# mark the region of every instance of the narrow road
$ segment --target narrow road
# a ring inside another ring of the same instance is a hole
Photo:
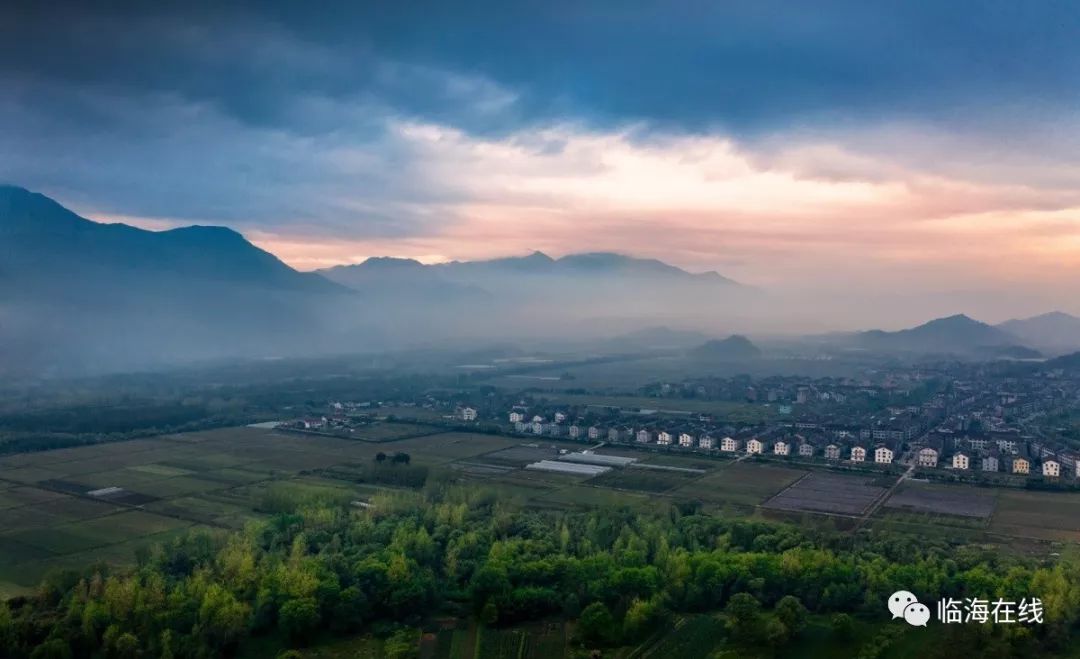
[[[881,495],[871,504],[860,518],[852,532],[857,532],[865,523],[892,495],[899,486],[912,475],[916,466],[914,455],[912,461],[905,472],[898,478],[896,482]]]

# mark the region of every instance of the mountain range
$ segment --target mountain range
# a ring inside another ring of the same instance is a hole
[[[553,258],[539,251],[520,257],[426,265],[415,260],[383,257],[309,273],[298,272],[231,229],[201,225],[153,232],[122,224],[102,224],[81,217],[45,196],[12,186],[0,186],[0,374],[99,372],[226,357],[269,357],[377,350],[442,341],[583,337],[606,338],[619,349],[698,346],[736,313],[769,304],[767,294],[713,272],[691,273],[660,261],[604,252],[582,253]],[[834,344],[881,352],[906,352],[1022,358],[1080,350],[1080,318],[1056,312],[993,326],[959,314],[893,333],[877,330],[832,337]],[[741,336],[702,346],[701,352],[751,357],[756,348]],[[669,330],[657,327],[659,322],[696,329]]]
[[[1026,345],[1034,347],[1048,353],[1060,353],[1080,349],[1080,318],[1062,312],[1056,311],[1024,319],[1013,319],[997,325],[997,328],[1013,336]]]
[[[116,370],[160,363],[227,357],[298,354],[308,343],[303,339],[319,332],[318,314],[307,313],[329,300],[351,297],[351,291],[314,274],[298,272],[228,228],[196,226],[153,232],[122,224],[103,224],[84,219],[45,196],[12,186],[1,186],[0,201],[0,371],[47,368],[65,372]]]
[[[856,345],[869,350],[893,352],[908,352],[930,354],[957,354],[989,358],[998,357],[1020,359],[1038,358],[1044,354],[1057,354],[1080,349],[1080,319],[1061,312],[1054,312],[1024,319],[1015,319],[996,325],[991,325],[962,314],[936,319],[912,328],[893,332],[874,330],[858,333],[851,337]]]
[[[624,333],[645,327],[654,318],[731,299],[733,293],[751,291],[715,272],[693,274],[659,261],[599,252],[552,258],[539,252],[523,257],[426,265],[412,259],[379,258],[311,273],[300,273],[229,228],[196,226],[153,232],[123,224],[103,224],[81,217],[46,196],[13,186],[0,186],[0,372],[58,372],[111,371],[152,365],[228,357],[259,357],[380,349],[439,339],[538,336],[562,332]]]
[[[598,295],[640,297],[641,293],[665,289],[682,294],[706,294],[719,291],[728,292],[747,288],[715,272],[691,273],[654,259],[644,259],[606,252],[571,254],[557,259],[537,251],[526,256],[477,261],[457,261],[426,265],[415,260],[385,257],[370,258],[360,264],[331,267],[317,272],[328,279],[361,292],[373,292],[389,289],[398,294],[446,300],[453,298],[476,302],[487,296],[508,296],[534,304],[565,303],[568,299],[583,298],[595,303]],[[559,285],[572,279],[573,286],[571,290],[560,290]]]

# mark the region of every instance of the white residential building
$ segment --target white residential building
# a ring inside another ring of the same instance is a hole
[[[713,449],[717,446],[714,438],[708,435],[704,435],[699,438],[699,447],[703,449]]]
[[[1042,475],[1048,477],[1059,477],[1061,473],[1061,466],[1059,462],[1055,460],[1044,460],[1042,464]]]
[[[532,424],[532,432],[538,435],[542,434],[544,430],[544,424],[540,421],[534,421]]]
[[[982,457],[982,461],[981,470],[985,472],[995,472],[999,471],[999,461],[997,457],[992,455]]]
[[[509,419],[510,423],[516,423],[523,422],[525,418],[524,414],[518,411],[511,411],[509,415]]]
[[[650,431],[643,429],[636,432],[636,441],[640,443],[648,443],[652,440],[652,435]]]
[[[824,453],[826,458],[832,460],[836,460],[840,459],[840,455],[841,451],[839,446],[834,444],[830,444],[825,447]]]
[[[800,444],[798,448],[798,452],[799,456],[804,457],[812,457],[814,453],[814,446],[809,443],[805,442]]]
[[[860,446],[856,446],[851,449],[850,460],[853,462],[865,462],[866,456],[866,449]]]
[[[1012,473],[1017,474],[1023,474],[1025,475],[1030,473],[1030,463],[1026,458],[1017,457],[1012,460]]]
[[[780,456],[788,456],[790,452],[790,448],[789,444],[785,441],[781,441],[774,442],[773,451],[774,454]]]
[[[601,435],[601,429],[595,426],[589,426],[587,433],[588,439],[593,440],[598,440]]]
[[[920,467],[936,468],[938,464],[939,454],[937,450],[929,447],[926,447],[919,450],[916,455],[916,464]]]
[[[561,423],[565,421],[567,417],[565,413],[559,412],[554,413],[554,421],[557,423]]]
[[[894,452],[889,448],[884,446],[880,446],[875,448],[874,457],[875,463],[882,464],[891,464],[894,459]]]
[[[739,440],[729,437],[724,437],[720,443],[720,450],[726,452],[735,452],[739,450],[740,446]]]
[[[468,421],[475,421],[477,418],[477,410],[470,407],[466,407],[461,410],[461,416],[463,420]]]
[[[999,450],[1004,453],[1015,454],[1018,452],[1018,446],[1016,440],[1004,439],[997,439],[996,442]]]
[[[576,439],[580,438],[582,432],[580,427],[576,424],[570,426],[568,430],[568,434],[570,438]]]
[[[687,433],[681,433],[678,439],[680,447],[693,447],[694,443],[694,437]]]
[[[516,421],[514,425],[515,432],[523,433],[529,431],[530,425],[525,423],[522,421]]]
[[[761,441],[756,438],[752,438],[746,442],[746,454],[763,454],[763,445]]]
[[[657,444],[666,446],[672,444],[673,440],[672,434],[665,431],[663,431],[658,434]]]
[[[953,455],[952,460],[952,468],[956,470],[968,470],[970,466],[970,460],[968,456],[961,452]]]

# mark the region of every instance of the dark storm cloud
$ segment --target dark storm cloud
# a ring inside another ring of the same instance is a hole
[[[140,92],[174,92],[193,100],[215,103],[242,122],[282,125],[292,130],[322,129],[295,115],[294,99],[310,95],[341,99],[372,96],[403,112],[486,131],[511,130],[521,122],[563,117],[599,122],[645,120],[676,128],[762,130],[778,123],[863,120],[868,115],[928,116],[943,121],[971,120],[997,107],[1071,103],[1077,99],[1080,50],[1073,45],[1080,26],[1080,5],[1066,2],[755,2],[732,3],[498,2],[184,3],[15,3],[2,12],[2,71],[9,77],[31,76]],[[520,102],[491,117],[460,106],[445,82],[416,72],[441,70],[492,81],[520,97]]]

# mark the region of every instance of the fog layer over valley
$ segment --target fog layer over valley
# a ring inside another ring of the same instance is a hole
[[[302,274],[226,227],[193,226],[154,233],[122,224],[101,224],[77,216],[51,199],[11,185],[0,190],[0,370],[8,375],[52,375],[118,371],[225,358],[263,358],[351,353],[433,346],[482,346],[495,342],[519,346],[561,342],[604,352],[680,345],[686,348],[733,334],[811,336],[804,342],[809,349],[968,353],[978,356],[1028,358],[1080,348],[1080,320],[1059,312],[993,326],[957,315],[908,332],[823,333],[831,330],[881,327],[871,323],[897,317],[927,319],[914,310],[894,307],[880,319],[856,316],[859,307],[846,299],[764,290],[732,280],[716,272],[692,273],[656,260],[595,251],[554,258],[542,253],[484,261],[425,264],[409,259],[373,258],[361,263]],[[649,335],[657,327],[669,333]]]

